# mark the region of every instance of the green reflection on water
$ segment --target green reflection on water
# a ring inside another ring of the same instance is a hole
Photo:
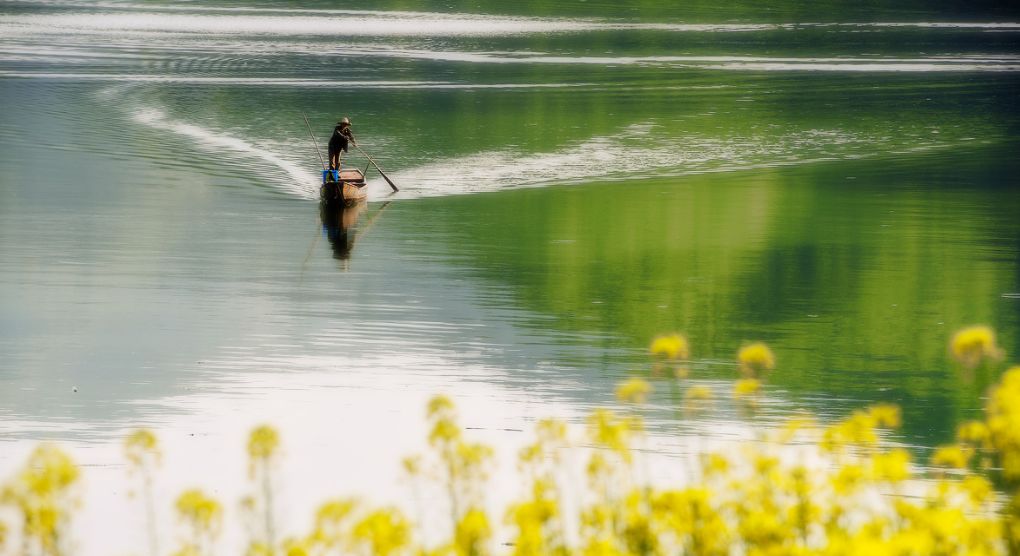
[[[50,136],[70,127],[79,131],[59,146],[83,159],[73,205],[87,225],[96,207],[130,213],[109,200],[178,187],[202,196],[219,187],[213,208],[282,215],[284,197],[314,191],[317,162],[299,113],[304,110],[323,137],[339,115],[352,115],[360,137],[410,193],[459,193],[526,184],[546,189],[395,203],[384,224],[422,241],[415,248],[434,251],[436,264],[460,266],[536,316],[535,328],[593,333],[643,367],[640,349],[656,333],[677,329],[689,333],[701,361],[729,360],[744,340],[770,341],[781,361],[771,383],[825,413],[883,398],[904,404],[910,435],[924,439],[945,437],[955,420],[976,409],[988,375],[965,381],[945,361],[945,342],[952,328],[985,321],[1001,330],[1007,350],[1018,347],[1017,299],[1003,295],[1019,291],[1016,168],[1016,74],[987,71],[1015,58],[1015,31],[834,26],[731,32],[628,30],[490,37],[337,37],[204,35],[198,32],[109,37],[138,59],[101,56],[68,62],[44,56],[9,62],[16,70],[167,77],[167,82],[97,82],[48,98],[64,81],[5,79],[0,95],[12,107],[43,99],[31,124],[0,126],[0,140],[29,144],[43,167]],[[653,21],[738,21],[999,19],[1012,7],[996,4],[901,2],[845,2],[745,4],[636,2],[456,2],[374,1],[374,8],[550,15],[598,16]],[[934,71],[756,70],[716,69],[676,58],[693,56],[734,59],[838,58],[861,65],[914,57],[937,67]],[[308,170],[310,183],[285,188],[265,169],[267,153]],[[125,188],[110,187],[96,153],[157,164],[120,176]],[[42,214],[49,194],[8,177],[5,208],[35,194]],[[264,245],[207,216],[205,238],[220,235],[245,246]],[[97,50],[89,33],[38,39]],[[158,222],[169,201],[158,195],[139,213]],[[307,249],[288,235],[274,232],[281,253]],[[354,265],[381,253],[363,241],[351,256]],[[284,85],[276,79],[336,80],[333,85]],[[731,368],[712,362],[702,372],[728,378]],[[150,249],[139,230],[125,227],[124,235]],[[146,128],[136,116],[166,113]],[[964,72],[971,57],[994,60]],[[193,256],[190,245],[166,250],[176,255]],[[57,8],[14,6],[10,11],[47,11]],[[644,56],[671,58],[670,62],[626,59]],[[344,87],[343,80],[367,82],[363,87]],[[249,195],[260,186],[278,195]],[[502,171],[503,180],[477,184]],[[440,88],[416,88],[422,82],[437,82]],[[235,210],[237,196],[252,206]],[[243,269],[237,283],[253,283]]]
[[[1016,219],[1020,201],[1010,187],[1000,187],[1016,169],[1001,149],[973,149],[957,153],[694,176],[673,179],[479,195],[423,201],[403,223],[428,218],[430,227],[445,229],[449,251],[457,252],[470,275],[500,284],[523,307],[556,317],[538,326],[607,334],[618,347],[642,346],[662,331],[680,330],[690,335],[697,360],[731,360],[742,341],[764,339],[774,346],[781,364],[769,382],[823,412],[837,412],[875,400],[895,401],[904,405],[908,436],[927,442],[947,437],[956,422],[981,407],[980,396],[995,374],[989,371],[967,379],[946,359],[946,342],[953,329],[975,322],[990,323],[999,330],[1006,349],[1014,353],[1020,336],[1017,301],[1003,294],[1020,290],[1020,224]],[[733,368],[714,363],[703,376],[731,377]],[[643,360],[638,354],[632,362],[639,369]]]

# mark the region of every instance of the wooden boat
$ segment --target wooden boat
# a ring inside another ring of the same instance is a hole
[[[360,169],[352,168],[353,169],[330,170],[323,170],[320,194],[321,200],[328,205],[335,206],[350,206],[367,198],[367,193],[364,173]]]

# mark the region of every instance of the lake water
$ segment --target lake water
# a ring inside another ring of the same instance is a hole
[[[298,10],[283,2],[180,4],[55,2],[0,4],[0,476],[6,477],[40,439],[61,441],[86,469],[85,505],[78,523],[78,550],[87,554],[138,551],[137,525],[119,446],[125,430],[146,425],[160,433],[167,455],[158,491],[167,503],[182,486],[202,485],[232,506],[245,490],[243,438],[256,423],[275,423],[285,439],[282,527],[303,523],[323,491],[400,498],[399,458],[423,447],[423,404],[435,392],[453,395],[472,434],[511,454],[535,418],[554,415],[579,423],[590,409],[610,404],[617,381],[648,370],[647,344],[659,332],[683,331],[693,345],[694,381],[728,393],[736,348],[748,340],[768,341],[779,362],[753,419],[723,399],[706,416],[682,417],[671,389],[659,381],[648,414],[661,461],[678,461],[710,444],[753,437],[756,429],[803,408],[832,419],[874,401],[900,403],[906,426],[891,440],[913,447],[919,458],[952,435],[956,422],[978,413],[993,373],[965,376],[946,359],[951,331],[973,323],[992,324],[1013,361],[1020,346],[1020,169],[1017,156],[1020,17],[1010,8],[948,3],[937,10],[912,2],[864,8],[822,1],[808,10],[781,2],[769,10],[748,6],[571,3],[374,3],[372,11],[330,9],[331,2]],[[322,147],[335,120],[350,115],[359,141],[402,189],[395,195],[373,171],[368,205],[342,214],[319,214],[318,159],[301,115],[306,114]]]

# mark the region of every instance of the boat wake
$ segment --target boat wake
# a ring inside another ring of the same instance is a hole
[[[575,184],[592,181],[620,181],[796,165],[823,161],[857,159],[895,150],[897,145],[910,144],[914,146],[898,152],[918,152],[953,146],[951,141],[935,139],[928,129],[899,130],[896,143],[883,144],[889,135],[876,135],[839,129],[815,129],[776,134],[720,137],[691,133],[680,135],[663,133],[653,121],[628,125],[612,136],[596,136],[570,144],[551,152],[523,153],[516,149],[494,150],[447,158],[387,173],[403,189],[394,196],[379,175],[369,180],[369,199],[393,198],[404,199],[492,192],[513,189]],[[236,134],[171,118],[161,109],[149,107],[133,111],[133,120],[144,125],[176,134],[191,141],[195,147],[218,156],[218,163],[249,170],[254,164],[260,169],[253,179],[286,194],[306,199],[318,197],[319,177],[308,155],[285,142],[271,145],[269,141],[245,140]]]
[[[451,158],[392,173],[391,177],[399,184],[414,184],[400,191],[399,198],[410,198],[491,192],[509,189],[574,184],[592,181],[619,181],[797,165],[824,161],[860,159],[886,152],[920,152],[950,147],[954,143],[931,138],[930,130],[902,131],[897,137],[901,139],[913,135],[910,148],[902,148],[902,142],[889,143],[888,137],[838,129],[814,129],[775,135],[716,137],[693,133],[679,136],[660,133],[654,123],[641,123],[628,126],[614,136],[597,136],[548,153],[521,153],[517,151],[491,151]]]
[[[220,132],[201,126],[170,119],[162,110],[154,108],[144,108],[133,113],[133,119],[137,122],[157,129],[166,130],[193,140],[195,145],[203,150],[233,155],[225,160],[228,165],[251,167],[253,163],[258,163],[259,172],[256,178],[267,179],[284,192],[304,198],[312,198],[317,196],[319,175],[315,172],[308,170],[308,165],[291,159],[267,148],[244,140],[224,132]]]

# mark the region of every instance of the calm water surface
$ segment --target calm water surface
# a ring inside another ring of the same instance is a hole
[[[578,423],[589,409],[611,403],[613,384],[648,367],[645,346],[658,332],[683,330],[693,344],[695,381],[728,391],[734,353],[743,341],[767,340],[780,360],[760,414],[752,420],[722,397],[714,411],[695,419],[677,416],[675,395],[662,383],[648,410],[663,480],[670,480],[694,451],[753,436],[760,427],[804,407],[831,419],[877,399],[903,405],[906,427],[893,439],[923,453],[951,436],[956,422],[978,412],[993,372],[966,378],[946,360],[949,333],[977,321],[995,326],[1008,353],[1020,350],[1020,209],[1017,153],[1020,18],[1002,7],[974,13],[949,3],[937,11],[910,3],[864,13],[836,2],[803,11],[781,3],[773,10],[692,4],[687,12],[650,3],[469,6],[459,11],[422,1],[413,13],[382,2],[369,12],[270,3],[194,5],[57,3],[0,3],[0,470],[5,477],[40,439],[60,440],[86,468],[86,508],[78,524],[81,553],[137,551],[139,541],[116,524],[135,520],[118,443],[126,430],[143,425],[157,429],[167,448],[166,472],[157,487],[165,501],[186,485],[206,486],[231,505],[245,492],[243,439],[250,426],[268,421],[282,428],[287,454],[281,520],[285,529],[300,526],[321,492],[360,492],[383,499],[400,497],[399,458],[422,447],[422,405],[434,392],[454,395],[473,434],[501,448],[505,467],[534,418],[555,415]],[[350,114],[361,142],[403,189],[396,195],[373,176],[368,205],[344,214],[319,214],[315,156],[301,114],[307,114],[322,145],[334,120]],[[498,481],[493,497],[512,495],[513,481]]]

